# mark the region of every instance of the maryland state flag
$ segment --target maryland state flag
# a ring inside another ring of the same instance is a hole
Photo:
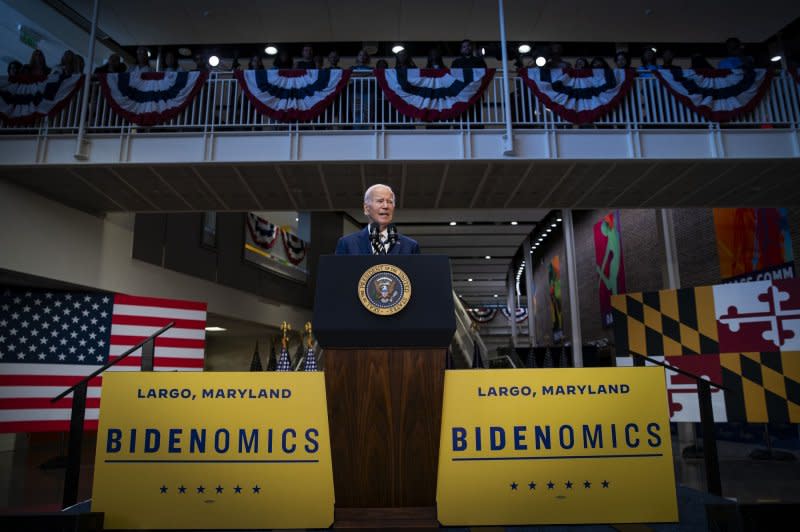
[[[634,353],[665,358],[668,363],[726,386],[724,396],[717,392],[714,399],[715,421],[800,423],[800,280],[784,279],[628,294],[612,296],[618,365],[630,365],[632,361],[626,356]],[[671,421],[699,421],[699,409],[696,403],[696,384],[667,371],[667,388],[670,399]]]

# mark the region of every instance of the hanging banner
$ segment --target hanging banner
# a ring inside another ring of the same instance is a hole
[[[453,69],[375,69],[375,77],[385,96],[401,114],[424,121],[448,120],[460,116],[478,101],[494,77],[495,69],[475,68]]]
[[[683,69],[675,67],[668,69],[660,69],[651,71],[662,85],[681,102],[692,110],[710,121],[719,122],[727,122],[754,109],[766,93],[775,72],[771,69]]]
[[[581,124],[594,122],[618,106],[632,86],[635,75],[633,69],[582,69],[578,70],[569,68],[520,68],[519,75],[525,84],[547,108],[563,119],[572,123]]]
[[[675,479],[663,368],[575,368],[571,369],[446,370],[437,487],[437,513],[440,523],[449,526],[673,522],[678,520]]]
[[[191,103],[199,92],[208,77],[208,72],[193,71],[195,72],[131,72],[107,74],[98,74],[101,90],[114,111],[132,123],[143,126],[150,126],[164,123],[175,117]]]
[[[474,308],[466,309],[472,321],[479,323],[487,323],[493,320],[497,312],[497,308],[482,307],[484,308]]]
[[[104,526],[113,529],[248,529],[327,528],[333,521],[334,494],[324,379],[323,372],[170,373],[132,372],[105,374],[95,462],[92,509],[105,514]]]
[[[526,308],[517,307],[515,310],[515,319],[517,323],[522,323],[527,319],[528,315],[528,309]],[[505,318],[510,321],[511,314],[508,307],[502,307],[501,310],[502,313]]]
[[[795,275],[792,242],[788,221],[788,215],[786,208],[714,208],[713,213],[722,282],[736,282],[793,278]]]
[[[321,115],[346,86],[351,74],[350,70],[336,69],[299,69],[297,70],[237,70],[233,72],[243,92],[259,112],[281,122],[302,121],[310,121]]]
[[[559,256],[556,254],[548,265],[548,277],[549,297],[552,322],[552,328],[553,342],[556,343],[563,341],[563,322],[561,298],[561,290],[560,267]]]
[[[21,76],[0,80],[0,119],[10,125],[29,124],[42,117],[51,117],[55,115],[69,103],[83,84],[84,75],[76,74],[68,76],[57,74],[52,74],[45,78],[35,79],[25,76]]]
[[[613,310],[611,304],[611,296],[626,292],[625,279],[620,227],[620,218],[619,211],[615,210],[603,217],[601,221],[594,225],[594,237],[596,264],[596,269],[599,279],[598,286],[602,326],[607,328],[613,324]]]
[[[308,244],[293,232],[292,228],[287,226],[282,227],[272,223],[254,213],[248,213],[245,222],[245,235],[244,256],[245,260],[284,276],[297,280],[306,281],[308,272],[308,263],[307,256]],[[279,238],[283,245],[275,245]]]

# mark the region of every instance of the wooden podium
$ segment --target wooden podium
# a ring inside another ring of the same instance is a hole
[[[435,500],[446,351],[455,329],[449,260],[446,256],[390,256],[323,256],[320,260],[313,321],[316,337],[324,349],[326,386],[336,503],[334,528],[396,527],[437,528]],[[396,314],[384,316],[373,314],[361,303],[358,292],[359,280],[367,270],[378,264],[390,264],[399,268],[409,277],[412,295],[405,308]]]

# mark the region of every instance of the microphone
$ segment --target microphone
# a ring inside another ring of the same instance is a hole
[[[398,235],[396,227],[394,224],[389,224],[387,229],[388,235],[388,240],[390,247],[397,243]]]

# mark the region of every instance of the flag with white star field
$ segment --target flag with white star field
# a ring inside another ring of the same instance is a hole
[[[53,404],[49,400],[174,320],[175,325],[155,340],[154,369],[158,371],[202,371],[204,362],[206,313],[207,303],[99,292],[83,292],[4,288],[0,292],[0,433],[58,431],[68,431],[71,411],[71,395]],[[102,382],[102,376],[89,381],[85,428],[96,431]],[[138,371],[141,363],[140,349],[108,371]]]

